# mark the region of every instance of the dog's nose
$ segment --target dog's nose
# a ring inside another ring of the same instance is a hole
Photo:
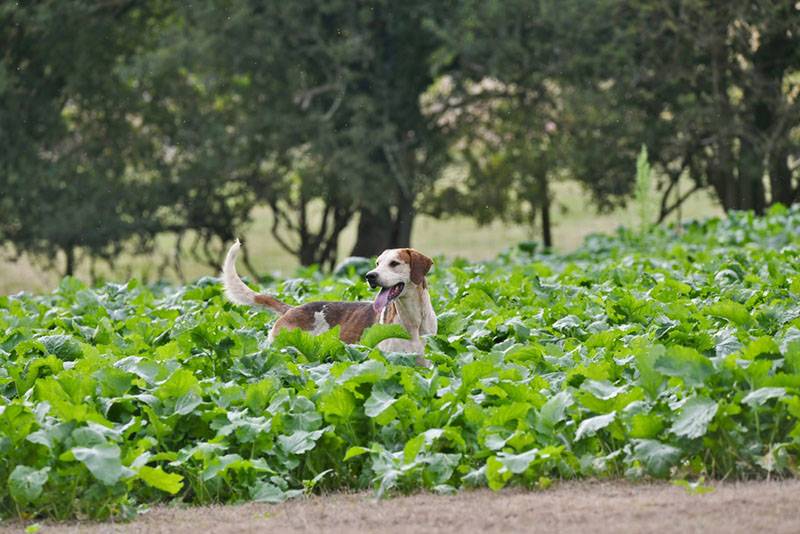
[[[366,279],[370,285],[374,286],[374,285],[377,281],[378,275],[376,272],[368,272],[366,275]]]

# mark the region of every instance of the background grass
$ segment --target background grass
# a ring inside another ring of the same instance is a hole
[[[493,223],[482,227],[468,217],[455,217],[439,220],[424,215],[416,218],[412,236],[412,246],[432,256],[460,257],[472,260],[489,259],[516,243],[525,240],[539,240],[539,229],[515,224]],[[609,233],[621,225],[634,227],[638,224],[636,208],[632,205],[598,216],[585,192],[575,183],[559,183],[554,186],[555,202],[553,235],[556,251],[566,252],[577,248],[586,236],[592,233]],[[270,233],[271,215],[269,208],[260,208],[254,211],[253,221],[242,236],[248,247],[253,264],[260,272],[287,275],[294,271],[299,265],[295,258],[280,247]],[[107,280],[120,281],[135,277],[151,283],[159,279],[178,281],[179,277],[173,269],[159,270],[166,256],[171,256],[175,240],[169,235],[159,239],[156,253],[151,257],[124,255],[116,261],[113,268],[104,264],[97,265],[96,272]],[[46,269],[27,256],[14,262],[0,258],[0,293],[7,294],[23,290],[35,292],[48,291],[55,287],[60,277],[58,272]],[[683,220],[723,214],[721,210],[708,192],[700,191],[688,200],[681,211]],[[195,260],[185,251],[181,258],[184,278],[191,280],[206,275],[215,275],[214,269]],[[339,259],[346,256],[355,242],[356,225],[353,221],[343,233],[339,245]],[[83,262],[77,272],[79,279],[90,280],[88,262]],[[674,214],[669,220],[677,220]]]

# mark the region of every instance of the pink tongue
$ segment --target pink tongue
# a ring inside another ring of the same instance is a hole
[[[387,306],[389,300],[389,296],[390,288],[382,288],[373,304],[373,309],[377,312],[383,311],[383,308]]]

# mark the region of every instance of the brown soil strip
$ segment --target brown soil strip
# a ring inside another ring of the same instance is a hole
[[[317,496],[274,505],[250,503],[242,505],[199,507],[156,507],[129,523],[41,523],[40,533],[173,533],[322,532],[373,532],[383,534],[391,532],[539,532],[593,533],[653,532],[800,533],[800,480],[717,484],[714,492],[692,496],[681,488],[668,484],[635,484],[623,482],[567,482],[545,491],[506,490],[496,493],[486,490],[466,491],[453,496],[437,496],[423,493],[375,502],[369,493]],[[0,533],[22,532],[25,525],[18,523],[1,523]]]

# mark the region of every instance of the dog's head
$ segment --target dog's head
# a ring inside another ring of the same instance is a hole
[[[385,250],[377,259],[376,268],[366,274],[366,279],[372,288],[380,287],[381,290],[374,304],[376,311],[380,311],[393,300],[407,294],[406,290],[410,285],[426,287],[425,276],[429,271],[433,263],[431,259],[416,250],[409,248]]]

